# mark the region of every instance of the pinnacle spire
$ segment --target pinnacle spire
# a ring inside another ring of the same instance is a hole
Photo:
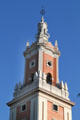
[[[43,7],[40,12],[41,16],[41,20],[38,24],[38,31],[36,35],[37,40],[39,40],[39,41],[43,39],[43,41],[48,41],[48,40],[50,36],[48,32],[48,26],[46,22],[44,21],[45,9]]]
[[[55,43],[55,47],[58,47],[58,41],[56,39]]]
[[[26,46],[28,49],[30,45],[29,46],[29,41],[27,41]]]

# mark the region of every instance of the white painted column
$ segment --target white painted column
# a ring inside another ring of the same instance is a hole
[[[42,101],[41,101],[39,96],[38,103],[38,107],[39,105],[38,109],[39,113],[38,114],[38,120],[42,120]]]
[[[38,71],[42,71],[43,69],[43,51],[41,47],[40,47],[38,51]]]
[[[38,120],[38,95],[35,100],[35,120]]]
[[[12,107],[10,110],[10,120],[16,120],[16,107]]]
[[[38,96],[34,98],[31,100],[31,106],[30,110],[31,110],[30,116],[30,120],[39,120],[37,119],[38,117]]]
[[[38,120],[42,120],[42,115],[43,115],[43,120],[47,120],[47,99],[40,96],[39,96],[39,103],[38,106],[39,106],[38,112],[39,111],[39,114],[38,114]],[[42,105],[44,105],[43,107],[45,108],[42,110]],[[43,104],[43,103],[45,103]],[[43,110],[44,110],[44,111]],[[42,112],[43,112],[43,113]]]
[[[47,111],[48,113],[47,108],[47,99],[45,99],[44,102],[44,120],[47,120]]]
[[[31,109],[30,116],[30,120],[34,119],[33,118],[34,113],[33,115],[34,107],[34,99],[32,99],[31,102],[31,106],[30,111]]]
[[[64,120],[67,120],[67,112],[65,111],[67,111],[65,107],[64,110]]]
[[[72,120],[72,109],[71,107],[70,116],[70,120]]]
[[[68,120],[67,117],[68,119],[67,113],[69,113],[69,120],[72,120],[72,109],[64,108],[64,120]]]

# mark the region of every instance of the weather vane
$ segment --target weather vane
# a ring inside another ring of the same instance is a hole
[[[43,7],[40,12],[40,13],[43,17],[45,14],[45,9]]]

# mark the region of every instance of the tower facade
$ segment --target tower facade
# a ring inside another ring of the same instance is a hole
[[[60,82],[59,79],[59,66],[58,68],[60,52],[59,50],[57,41],[55,41],[54,47],[50,41],[48,40],[50,36],[48,32],[48,27],[46,22],[45,22],[43,17],[42,16],[41,22],[38,23],[38,31],[36,35],[36,40],[30,47],[29,42],[27,42],[26,49],[24,52],[25,64],[25,70],[24,79],[23,83],[20,83],[16,84],[14,91],[14,99],[7,103],[7,104],[10,108],[10,120],[72,120],[72,106],[75,104],[69,100],[69,95],[67,83],[63,83],[63,81]]]

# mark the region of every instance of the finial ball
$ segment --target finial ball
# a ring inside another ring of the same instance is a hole
[[[45,15],[45,9],[43,7],[40,12],[40,13],[42,16]]]

